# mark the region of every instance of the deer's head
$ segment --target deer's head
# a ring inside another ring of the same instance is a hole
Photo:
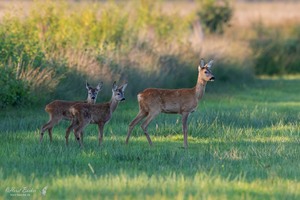
[[[114,82],[112,87],[112,91],[113,99],[115,99],[117,101],[123,101],[125,100],[125,96],[124,93],[126,86],[127,88],[127,83],[123,84],[124,85],[118,86],[117,87],[116,82]]]
[[[211,67],[212,67],[214,61],[212,60],[210,60],[206,65],[204,59],[201,59],[200,63],[198,68],[199,76],[201,76],[202,80],[207,81],[205,82],[210,81],[214,81],[215,79],[215,78],[211,71]]]
[[[99,91],[101,91],[103,84],[103,82],[100,82],[97,86],[96,88],[91,87],[87,81],[86,83],[86,88],[88,91],[88,100],[90,100],[95,101],[97,97]]]

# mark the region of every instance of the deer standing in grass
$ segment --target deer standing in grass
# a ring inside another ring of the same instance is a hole
[[[70,111],[73,117],[72,123],[67,129],[66,134],[66,138],[68,138],[71,130],[74,129],[75,133],[74,133],[77,137],[78,142],[80,143],[81,147],[83,147],[83,137],[82,132],[85,127],[89,124],[97,124],[99,129],[99,133],[98,137],[99,141],[99,146],[102,142],[103,138],[103,132],[105,124],[111,119],[113,113],[116,109],[120,101],[124,101],[125,99],[124,93],[127,83],[126,83],[119,87],[118,87],[114,81],[112,88],[112,97],[110,101],[105,103],[98,104],[94,104],[80,103],[71,106]]]
[[[184,89],[164,89],[150,88],[146,89],[142,92],[137,95],[139,106],[139,112],[133,121],[129,125],[126,141],[127,145],[129,140],[131,133],[133,129],[142,119],[146,118],[141,126],[148,141],[151,146],[152,142],[148,133],[147,128],[149,124],[159,113],[180,114],[182,115],[182,127],[184,139],[184,148],[188,148],[187,139],[187,133],[188,129],[187,125],[187,121],[190,114],[191,113],[196,110],[199,100],[203,97],[205,90],[206,85],[208,81],[214,81],[214,76],[211,71],[213,60],[206,64],[202,58],[200,64],[198,68],[198,78],[196,86],[192,88]]]
[[[40,142],[42,142],[43,136],[45,131],[48,130],[48,133],[50,138],[50,142],[52,142],[52,131],[53,127],[57,124],[63,119],[67,120],[71,120],[72,118],[71,114],[70,114],[69,110],[71,106],[81,102],[82,101],[70,101],[56,100],[46,105],[45,110],[49,115],[49,119],[50,118],[48,122],[42,126],[40,136]],[[88,91],[87,101],[83,101],[90,104],[95,104],[97,96],[99,91],[101,91],[103,84],[102,82],[99,83],[96,88],[91,87],[86,81],[86,88]],[[66,143],[68,146],[68,138],[66,138]]]

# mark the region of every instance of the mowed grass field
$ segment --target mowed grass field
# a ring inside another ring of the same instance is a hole
[[[0,118],[1,139],[0,144],[0,199],[16,199],[16,196],[29,199],[300,199],[300,77],[299,77],[261,78],[247,84],[218,88],[216,82],[208,84],[205,96],[189,119],[188,150],[183,149],[183,137],[181,131],[181,119],[179,115],[170,115],[162,114],[153,121],[149,127],[149,132],[154,144],[151,148],[138,125],[134,130],[129,144],[125,146],[125,141],[128,125],[138,112],[138,106],[135,98],[131,97],[120,103],[111,120],[105,127],[104,144],[99,148],[97,140],[97,129],[95,125],[89,125],[85,130],[84,149],[80,149],[72,133],[69,146],[65,145],[64,134],[69,122],[63,122],[54,128],[53,143],[50,144],[48,135],[45,135],[43,143],[39,144],[39,129],[49,118],[43,107],[28,109],[17,109],[1,111]],[[99,93],[98,102],[105,101]]]

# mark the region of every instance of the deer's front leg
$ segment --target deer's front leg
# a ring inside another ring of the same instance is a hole
[[[188,147],[187,140],[187,134],[188,128],[187,124],[188,118],[190,113],[182,113],[182,127],[184,138],[184,148],[187,148]]]
[[[100,123],[98,125],[99,131],[99,135],[98,136],[99,140],[99,144],[100,146],[103,140],[103,137],[104,123]]]
[[[52,142],[52,127],[48,129],[49,139],[50,137],[50,142]]]
[[[72,121],[71,125],[67,128],[65,137],[66,141],[66,145],[68,145],[68,138],[71,130],[74,130],[74,135],[77,140],[77,137],[75,133],[75,128],[79,125],[76,124],[76,120],[74,119],[72,119]]]

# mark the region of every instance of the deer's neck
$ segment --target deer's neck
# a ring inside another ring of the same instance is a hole
[[[200,76],[198,76],[197,85],[196,83],[195,90],[195,94],[197,99],[200,100],[203,96],[205,92],[206,82],[207,81],[203,81]]]
[[[92,99],[88,97],[86,101],[84,101],[91,104],[95,104],[95,100]]]
[[[110,113],[113,113],[116,109],[118,105],[118,103],[120,102],[116,101],[113,97],[110,102]]]

